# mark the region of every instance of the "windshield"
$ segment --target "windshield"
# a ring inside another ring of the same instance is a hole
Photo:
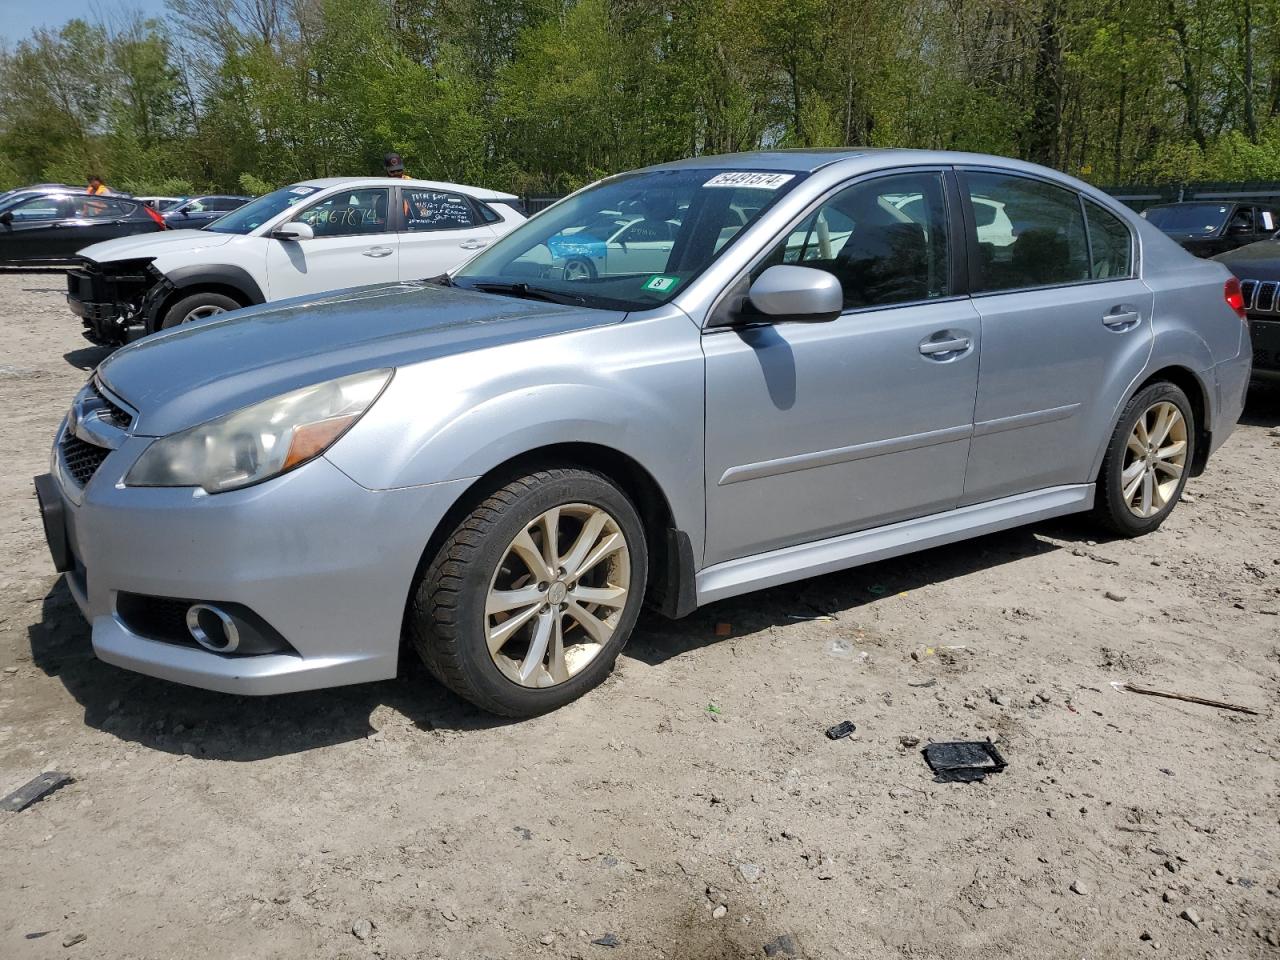
[[[519,295],[563,298],[567,302],[613,309],[642,310],[667,302],[710,265],[730,242],[803,178],[799,174],[702,168],[645,172],[612,178],[577,194],[531,219],[461,268],[451,279],[461,287],[488,289],[504,287]]]
[[[1145,213],[1145,219],[1166,233],[1193,234],[1209,235],[1217,232],[1224,225],[1231,208],[1231,204],[1204,203],[1151,207]]]
[[[285,210],[319,191],[319,187],[303,185],[295,185],[279,189],[249,202],[203,228],[208,231],[245,235],[249,233]]]

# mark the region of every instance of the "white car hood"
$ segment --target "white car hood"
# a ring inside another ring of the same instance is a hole
[[[158,233],[151,233],[118,238],[91,245],[79,251],[79,255],[98,263],[159,256],[166,254],[194,251],[221,246],[234,239],[239,235],[197,230],[171,230]]]

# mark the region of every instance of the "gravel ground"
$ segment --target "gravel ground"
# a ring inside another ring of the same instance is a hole
[[[0,794],[51,768],[71,773],[76,781],[21,814],[0,813],[0,957],[142,958],[721,958],[1275,957],[1280,954],[1280,518],[1280,394],[1255,394],[1242,424],[1162,530],[1140,541],[1105,541],[1083,518],[1040,525],[716,604],[677,624],[646,616],[612,680],[580,702],[540,720],[509,723],[480,714],[442,689],[408,658],[398,681],[260,700],[222,696],[125,673],[93,658],[87,629],[47,559],[31,485],[69,399],[104,352],[85,344],[63,302],[60,273],[0,274],[4,343],[0,364],[0,557]],[[924,742],[996,738],[1010,766],[981,784],[935,784],[920,757]],[[1255,716],[1115,690],[1122,680],[1250,705]],[[821,732],[844,718],[858,724],[851,738],[830,742]]]

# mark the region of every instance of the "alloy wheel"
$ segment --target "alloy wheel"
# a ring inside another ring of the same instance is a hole
[[[630,550],[619,523],[605,510],[583,502],[553,507],[528,523],[506,548],[486,596],[485,627],[489,653],[495,665],[510,680],[525,687],[546,687],[564,683],[585,668],[605,647],[613,635],[627,602],[631,579]]]
[[[202,319],[220,314],[227,311],[222,307],[215,305],[209,304],[196,307],[191,310],[185,315],[181,321],[184,324],[196,320]]]
[[[1129,510],[1138,518],[1150,518],[1165,508],[1177,493],[1186,465],[1188,446],[1187,420],[1177,406],[1169,401],[1159,401],[1148,408],[1137,420],[1127,441],[1121,478],[1122,497]]]
[[[593,270],[591,265],[588,261],[581,259],[572,259],[565,263],[562,272],[562,279],[571,281],[590,280],[593,276]]]

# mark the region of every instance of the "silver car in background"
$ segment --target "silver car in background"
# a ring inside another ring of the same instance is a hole
[[[406,638],[442,682],[488,711],[526,716],[559,707],[606,677],[646,601],[670,617],[745,592],[1063,514],[1089,510],[1122,537],[1155,530],[1239,418],[1251,357],[1237,280],[1220,264],[1196,259],[1124,207],[1084,183],[1024,162],[945,152],[845,150],[743,154],[686,160],[608,178],[552,206],[448,276],[254,307],[150,338],[114,353],[75,399],[37,488],[54,559],[91,624],[96,655],[124,668],[220,691],[264,694],[391,678]],[[623,251],[622,228],[647,246]]]

